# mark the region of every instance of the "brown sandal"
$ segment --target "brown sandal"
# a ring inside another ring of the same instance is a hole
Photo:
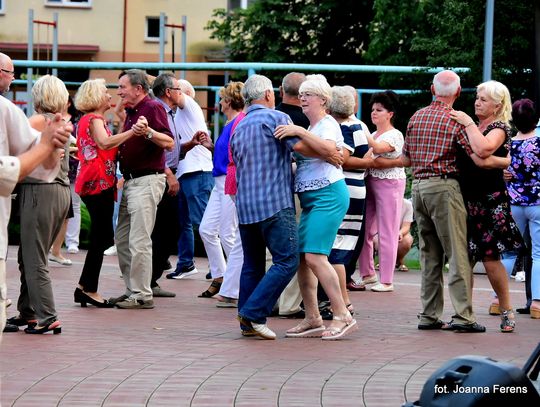
[[[200,298],[210,298],[217,294],[219,291],[223,281],[213,280],[208,289],[198,296]]]

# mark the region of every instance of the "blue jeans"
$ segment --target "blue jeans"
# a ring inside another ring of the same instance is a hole
[[[177,269],[193,265],[194,249],[194,240],[193,225],[200,225],[207,203],[214,185],[214,179],[211,172],[198,171],[186,174],[180,177],[180,190],[178,195],[179,207],[179,228],[178,251],[178,258]]]
[[[521,206],[511,205],[512,215],[522,235],[526,235],[527,227],[531,237],[532,267],[530,282],[531,298],[528,298],[528,305],[530,300],[540,300],[540,205],[530,206]],[[503,263],[507,269],[507,272],[511,272],[516,258],[515,254],[503,258]]]
[[[299,265],[298,236],[294,209],[288,208],[280,211],[266,220],[252,224],[240,224],[239,227],[244,255],[244,261],[241,274],[238,306],[240,315],[250,321],[262,324],[266,323],[266,319],[270,314],[280,295],[294,275]],[[266,272],[266,246],[272,255],[272,265]]]

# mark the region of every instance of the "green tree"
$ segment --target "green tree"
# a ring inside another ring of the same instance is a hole
[[[464,87],[473,87],[482,81],[485,19],[485,0],[447,0],[443,2],[432,0],[418,0],[396,4],[390,0],[374,0],[375,15],[370,27],[370,44],[366,54],[366,60],[372,63],[455,67],[459,66],[472,68],[470,74],[462,76]],[[525,1],[500,1],[495,2],[493,49],[493,67],[492,78],[504,83],[509,87],[514,98],[521,97],[526,94],[532,95],[532,73],[534,53],[534,11],[531,4]],[[386,86],[399,86],[404,83],[422,85],[413,77],[406,78],[384,74],[381,78],[381,83]]]
[[[212,32],[210,37],[226,43],[232,61],[239,61],[355,64],[363,63],[362,57],[368,42],[368,25],[372,18],[372,0],[260,0],[244,10],[238,9],[228,14],[223,8],[214,11],[213,18],[205,27]]]

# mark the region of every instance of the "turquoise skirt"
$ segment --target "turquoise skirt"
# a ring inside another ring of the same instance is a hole
[[[329,255],[331,251],[337,232],[349,206],[349,194],[348,189],[344,180],[340,180],[323,188],[316,190],[302,192],[298,194],[302,210],[298,232],[299,232],[299,253],[311,253]]]

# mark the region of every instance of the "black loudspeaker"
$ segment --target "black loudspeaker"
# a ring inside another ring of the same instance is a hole
[[[531,374],[531,378],[535,380],[538,375],[537,371],[540,366],[540,343],[523,369],[507,363],[496,361],[486,357],[476,356],[463,356],[452,359],[435,372],[426,382],[421,393],[419,400],[413,403],[404,404],[405,407],[420,406],[440,407],[447,406],[455,407],[512,405],[518,407],[533,406],[540,407],[540,395],[527,375],[528,371],[537,363]]]

